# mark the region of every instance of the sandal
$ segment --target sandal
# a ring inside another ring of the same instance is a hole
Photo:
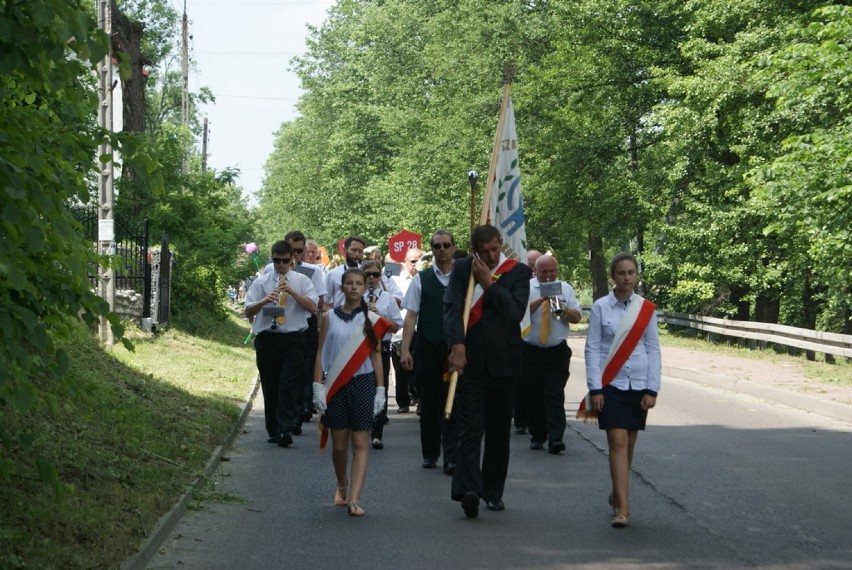
[[[355,517],[363,517],[365,514],[365,512],[357,502],[352,502],[347,505],[349,515]]]
[[[338,486],[334,499],[334,504],[337,506],[347,506],[347,487],[348,483],[346,483],[342,486]]]
[[[611,526],[614,528],[626,528],[629,524],[629,519],[630,519],[629,515],[624,515],[616,513],[611,522]]]

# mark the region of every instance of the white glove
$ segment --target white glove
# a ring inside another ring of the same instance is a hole
[[[325,412],[327,408],[326,400],[324,390],[324,385],[314,382],[312,383],[313,391],[313,404],[319,414],[321,414]]]
[[[384,386],[376,387],[376,393],[374,401],[374,416],[378,416],[384,409],[386,401],[386,389]]]

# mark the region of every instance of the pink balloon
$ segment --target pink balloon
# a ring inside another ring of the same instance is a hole
[[[251,254],[252,253],[256,252],[258,249],[256,243],[252,242],[248,243],[245,247],[246,252]]]

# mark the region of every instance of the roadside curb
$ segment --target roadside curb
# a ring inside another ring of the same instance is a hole
[[[185,513],[188,505],[192,498],[194,490],[200,488],[206,478],[210,477],[218,466],[225,452],[229,448],[241,431],[252,408],[255,398],[260,386],[259,376],[255,376],[253,385],[250,389],[243,404],[240,414],[232,429],[225,439],[222,445],[216,447],[205,465],[202,475],[190,483],[182,495],[168,513],[161,516],[153,530],[138,551],[127,559],[121,566],[122,570],[144,570]]]

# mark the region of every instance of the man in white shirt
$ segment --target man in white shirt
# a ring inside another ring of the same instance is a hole
[[[364,258],[364,250],[366,246],[366,242],[363,238],[352,235],[347,237],[344,243],[344,251],[345,263],[334,268],[326,273],[326,294],[324,297],[324,309],[328,310],[343,303],[343,297],[341,281],[343,274],[348,267],[359,267]]]
[[[429,469],[435,468],[443,447],[444,472],[451,476],[455,470],[457,444],[451,421],[442,419],[449,384],[443,381],[443,373],[449,347],[443,337],[443,299],[453,266],[456,247],[452,233],[446,230],[438,230],[431,237],[433,260],[432,266],[419,272],[411,282],[402,305],[407,311],[404,319],[400,361],[404,369],[411,371],[416,369],[416,381],[421,406],[420,429],[421,437],[422,467]]]
[[[293,248],[287,241],[282,240],[273,244],[271,251],[274,270],[263,274],[252,282],[245,299],[245,315],[252,323],[257,364],[263,390],[265,419],[269,442],[285,448],[292,444],[292,433],[302,409],[304,385],[304,334],[308,327],[308,318],[317,311],[318,295],[310,279],[302,274],[291,270],[294,257]]]
[[[395,381],[395,395],[399,413],[408,413],[412,404],[417,405],[417,392],[415,380],[415,371],[403,369],[400,359],[403,329],[401,328],[392,336],[392,359]],[[391,278],[404,296],[417,273],[417,265],[424,252],[418,248],[412,248],[406,251],[401,273]],[[403,320],[407,311],[403,306],[402,311]]]
[[[554,256],[544,254],[536,261],[536,276],[530,281],[530,304],[531,330],[524,338],[524,379],[522,384],[525,394],[531,439],[530,449],[541,450],[547,441],[549,454],[557,454],[565,450],[563,439],[566,423],[564,405],[564,390],[568,379],[571,350],[566,342],[569,332],[569,323],[578,323],[581,318],[581,307],[571,286],[566,283],[557,281],[558,264]],[[558,283],[556,295],[542,296],[542,284]]]

